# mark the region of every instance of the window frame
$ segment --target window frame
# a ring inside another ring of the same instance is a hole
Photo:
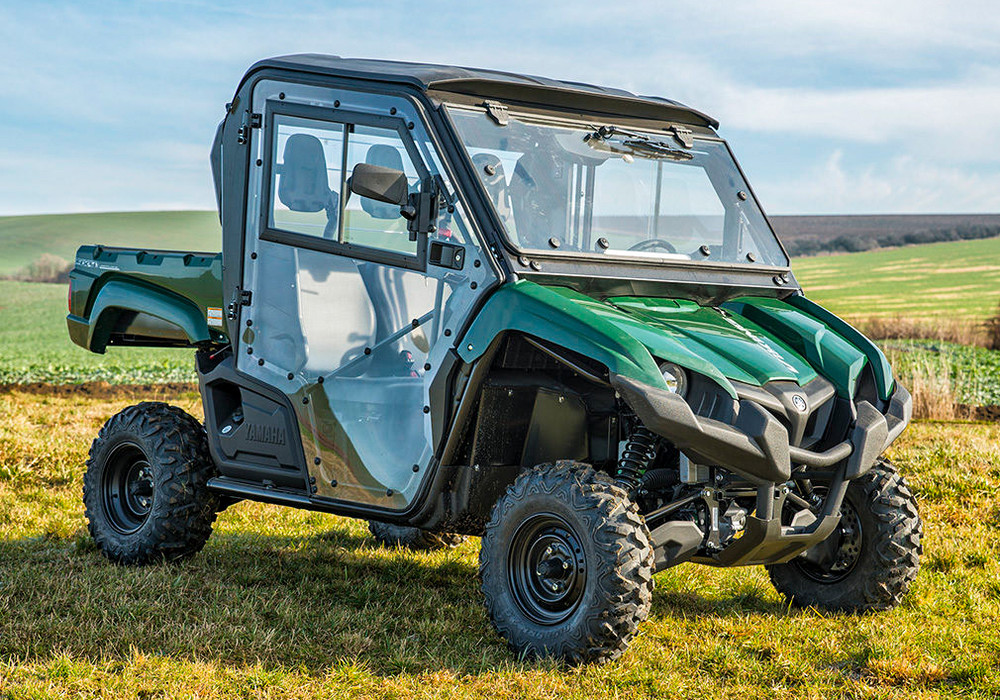
[[[262,138],[264,144],[259,232],[261,240],[422,272],[426,272],[428,240],[426,232],[417,233],[417,248],[415,254],[403,253],[271,227],[273,174],[277,153],[277,132],[275,126],[276,118],[282,116],[305,119],[340,128],[344,135],[343,152],[346,158],[350,141],[350,126],[365,126],[391,130],[397,133],[408,154],[421,182],[432,176],[412,138],[407,122],[403,118],[356,111],[267,100],[265,110]],[[348,174],[342,170],[338,220],[338,240],[343,226]]]

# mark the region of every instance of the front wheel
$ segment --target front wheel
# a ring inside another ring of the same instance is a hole
[[[84,501],[89,530],[100,551],[113,562],[128,565],[141,565],[184,558],[199,551],[210,536],[218,505],[206,482],[215,472],[203,427],[197,420],[179,408],[156,402],[144,402],[125,409],[107,421],[92,444],[84,480]]]
[[[495,628],[517,654],[528,657],[556,657],[571,663],[603,662],[620,656],[648,615],[652,596],[653,555],[647,527],[624,489],[607,476],[586,465],[562,461],[553,465],[541,465],[520,475],[495,505],[481,544],[480,573],[486,608]]]
[[[774,587],[794,604],[801,607],[813,606],[834,611],[864,612],[890,609],[898,605],[917,575],[922,547],[921,541],[922,525],[915,499],[903,478],[888,460],[880,459],[868,473],[850,483],[841,509],[841,522],[828,539],[787,563],[767,566]]]

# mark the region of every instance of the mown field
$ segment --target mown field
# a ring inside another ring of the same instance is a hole
[[[15,392],[0,393],[0,697],[230,697],[436,698],[853,697],[997,697],[1000,693],[1000,510],[995,495],[1000,483],[1000,424],[914,424],[890,452],[917,493],[925,523],[924,566],[903,606],[889,613],[858,616],[789,609],[774,591],[762,569],[715,570],[687,564],[657,575],[651,619],[625,658],[609,666],[571,669],[513,659],[485,620],[476,583],[477,539],[447,553],[419,554],[378,548],[358,521],[246,502],[224,511],[204,552],[186,563],[135,570],[109,565],[94,549],[86,533],[80,498],[82,467],[90,441],[108,415],[143,397],[122,393],[102,398]],[[160,396],[200,415],[196,393]]]
[[[853,318],[890,317],[898,316],[916,319],[966,319],[972,322],[981,322],[996,313],[1000,302],[1000,238],[929,244],[849,254],[796,259],[792,264],[795,275],[809,297],[840,315]]]
[[[86,450],[105,419],[126,405],[147,399],[168,400],[201,417],[199,396],[162,383],[194,381],[191,350],[112,349],[102,357],[70,343],[65,329],[66,286],[0,281],[0,698],[81,697],[587,698],[705,697],[1000,697],[1000,509],[995,496],[1000,480],[1000,423],[916,422],[890,451],[918,495],[925,521],[925,565],[903,607],[884,615],[856,616],[789,609],[773,590],[762,569],[718,570],[686,565],[657,575],[652,618],[625,658],[609,666],[571,669],[512,658],[485,619],[475,578],[478,539],[448,553],[420,554],[378,548],[358,521],[241,502],[222,513],[205,552],[185,563],[131,571],[110,565],[96,552],[85,528],[80,498]],[[795,272],[811,297],[843,315],[923,315],[980,321],[991,314],[1000,295],[1000,240],[983,240],[797,260]],[[0,219],[0,275],[11,273],[48,251],[69,259],[79,242],[216,250],[219,235],[213,213],[183,212]],[[937,342],[898,340],[883,343],[903,378],[944,378],[930,389],[972,405],[1000,404],[1000,353]],[[145,387],[66,387],[92,381]]]

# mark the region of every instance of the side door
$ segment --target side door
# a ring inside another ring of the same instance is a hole
[[[320,497],[402,511],[414,500],[435,451],[430,412],[430,387],[475,302],[495,276],[422,119],[420,107],[406,97],[266,81],[254,88],[254,108],[263,114],[262,129],[255,131],[258,166],[252,175],[244,263],[244,287],[252,302],[243,308],[237,364],[241,370],[285,392],[295,406],[313,493]],[[410,233],[398,207],[349,193],[348,177],[359,162],[404,171],[412,193],[432,178],[442,190],[442,214],[432,232]]]

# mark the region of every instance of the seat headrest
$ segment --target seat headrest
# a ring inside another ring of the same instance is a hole
[[[307,134],[294,134],[287,139],[283,153],[283,161],[278,170],[280,177],[278,188],[278,199],[293,212],[318,212],[324,209],[330,201],[330,191],[324,151],[321,143],[317,137]]]
[[[404,171],[403,160],[398,148],[385,144],[374,144],[368,148],[365,158],[367,164],[389,168],[400,171]],[[392,220],[400,217],[400,206],[381,202],[361,196],[360,201],[363,210],[374,218]]]

